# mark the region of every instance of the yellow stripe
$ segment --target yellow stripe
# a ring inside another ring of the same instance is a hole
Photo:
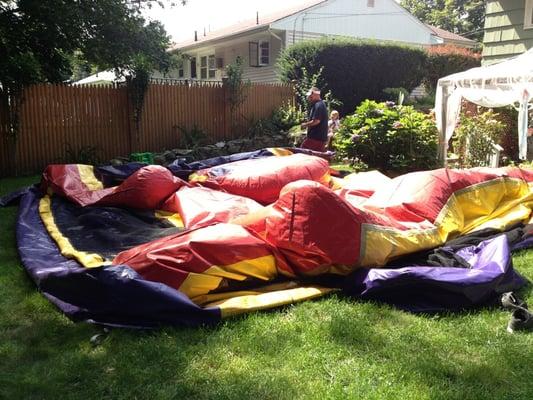
[[[196,173],[192,173],[189,177],[189,182],[193,183],[197,182],[201,182],[199,183],[205,182],[208,178],[208,176],[206,175],[199,175]]]
[[[82,181],[90,191],[100,190],[103,189],[103,184],[96,178],[94,174],[94,170],[93,166],[87,165],[77,164],[79,175]]]
[[[248,278],[254,278],[266,281],[269,281],[277,277],[277,271],[275,258],[271,255],[246,260],[225,266],[212,266],[202,273],[189,273],[187,277],[180,286],[179,290],[184,293],[192,300],[196,302],[195,298],[206,294],[218,288],[224,279],[243,281]]]
[[[68,258],[77,260],[81,264],[87,268],[93,268],[111,264],[111,261],[106,261],[99,255],[76,250],[67,238],[63,236],[55,223],[51,208],[51,198],[47,195],[40,200],[39,207],[39,212],[42,220],[50,236],[55,240],[62,255]]]
[[[331,190],[336,190],[344,188],[346,181],[343,179],[342,179],[335,177],[331,177]]]
[[[451,196],[435,221],[434,228],[424,229],[414,229],[405,231],[368,224],[363,224],[360,257],[360,266],[381,266],[393,259],[406,254],[436,247],[459,235],[490,227],[503,230],[519,221],[528,221],[533,204],[533,193],[526,182],[513,178],[503,177],[497,179],[470,186],[457,192]]]
[[[271,152],[273,155],[278,156],[288,156],[293,154],[293,152],[287,149],[283,148],[267,148],[267,150]]]
[[[329,172],[328,172],[320,178],[319,183],[323,184],[324,185],[329,187],[331,183],[331,178],[332,178]]]
[[[435,247],[439,244],[438,233],[437,228],[422,230],[416,229],[405,231],[368,224],[362,224],[361,242],[360,265],[364,267],[373,266],[383,266],[389,261],[402,255],[416,252]]]
[[[212,302],[205,305],[205,307],[220,307],[222,318],[224,318],[254,311],[277,307],[323,296],[339,289],[326,288],[318,286],[312,287],[296,287],[283,290],[283,283],[277,288],[273,285],[266,286],[255,291],[237,292],[227,293],[233,297],[222,300]],[[289,282],[287,286],[295,286]]]
[[[524,204],[520,204],[515,207],[508,210],[503,214],[499,216],[493,218],[472,229],[469,233],[489,228],[498,230],[503,231],[507,229],[507,228],[520,222],[528,223],[531,213],[532,201]]]
[[[166,211],[158,210],[156,210],[155,213],[156,218],[163,219],[165,219],[175,226],[180,228],[184,228],[184,224],[182,219],[179,213],[174,213]]]

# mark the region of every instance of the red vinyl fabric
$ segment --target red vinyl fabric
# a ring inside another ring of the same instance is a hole
[[[310,298],[324,292],[313,287],[304,292],[288,291],[281,301],[275,288],[271,297],[258,294],[263,285],[276,285],[281,277],[297,278],[329,274],[347,275],[361,267],[381,267],[400,256],[436,247],[457,236],[488,227],[503,229],[518,222],[529,222],[533,200],[533,172],[516,168],[455,170],[441,169],[411,173],[390,180],[378,174],[336,180],[337,190],[330,183],[328,161],[313,156],[298,154],[235,162],[201,171],[192,180],[198,187],[179,180],[163,167],[151,166],[142,168],[117,187],[103,190],[87,166],[49,166],[43,175],[43,187],[47,192],[66,197],[80,206],[95,205],[147,209],[162,209],[179,214],[188,230],[127,249],[116,256],[112,263],[128,265],[148,280],[162,283],[179,290],[198,305],[215,304],[230,313],[288,303],[297,298]],[[46,226],[59,244],[70,245],[62,254],[74,258],[79,249],[74,249],[51,222]],[[43,202],[41,216],[45,222],[53,219],[53,211]],[[242,298],[238,307],[233,298]]]
[[[56,194],[66,198],[81,206],[97,205],[102,206],[119,206],[143,209],[156,209],[172,194],[181,187],[188,185],[185,181],[173,176],[169,170],[163,167],[155,165],[144,167],[134,173],[118,186],[104,189],[92,173],[92,167],[69,164],[70,165],[51,165],[47,167],[43,174],[41,185],[43,191]]]
[[[326,160],[316,157],[303,154],[295,154],[288,156],[246,160],[227,164],[199,171],[192,178],[192,182],[197,182],[210,188],[250,198],[262,204],[269,204],[276,201],[282,188],[288,183],[304,179],[322,183],[329,184],[329,165]]]
[[[166,211],[179,213],[181,217],[185,227],[190,229],[215,223],[225,222],[262,210],[264,207],[255,201],[249,198],[215,190],[205,187],[183,187],[168,198],[162,206],[162,210]]]

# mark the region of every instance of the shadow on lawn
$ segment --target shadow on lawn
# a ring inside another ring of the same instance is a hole
[[[533,353],[519,344],[525,340],[505,333],[505,325],[500,323],[502,317],[500,309],[480,310],[462,315],[458,313],[443,318],[409,314],[385,307],[376,307],[369,304],[367,318],[355,320],[349,315],[335,315],[330,324],[329,328],[332,340],[345,347],[347,351],[353,351],[377,364],[387,365],[387,370],[392,371],[394,376],[401,376],[404,384],[426,385],[428,398],[470,398],[475,399],[486,398],[489,393],[494,398],[526,398],[533,388],[533,382],[529,368],[533,361]],[[483,319],[479,314],[494,313],[495,327],[488,330],[486,326],[481,326],[477,332],[475,320]],[[457,323],[457,330],[452,326]]]

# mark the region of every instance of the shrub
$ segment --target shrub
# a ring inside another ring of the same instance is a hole
[[[455,131],[455,138],[453,144],[455,152],[460,156],[459,161],[460,166],[470,168],[470,167],[485,166],[489,166],[489,157],[493,150],[493,145],[499,142],[502,137],[505,130],[505,125],[501,122],[497,120],[498,115],[492,111],[490,110],[477,115],[472,116],[462,113],[458,127]]]
[[[83,146],[76,148],[72,147],[70,143],[66,143],[64,163],[82,164],[93,165],[97,165],[100,161],[100,155],[101,149],[97,146]]]
[[[404,102],[408,97],[410,93],[404,88],[384,88],[383,92],[385,96],[385,100],[389,101],[393,101],[400,105],[402,105]]]
[[[282,132],[288,132],[292,127],[300,125],[305,119],[305,114],[299,106],[292,105],[289,103],[280,107],[273,112],[270,118],[263,118],[251,123],[248,132],[249,137],[278,134]]]
[[[353,115],[346,116],[342,121],[340,129],[334,139],[334,145],[340,157],[349,159],[354,163],[363,163],[372,168],[377,168],[383,170],[396,170],[404,172],[434,168],[437,164],[437,149],[438,137],[436,125],[428,115],[417,111],[411,106],[398,106],[392,102],[378,103],[367,99],[358,107]]]
[[[279,134],[281,131],[273,122],[272,118],[261,118],[251,123],[248,132],[248,138],[254,138],[259,136]]]
[[[353,111],[358,104],[365,99],[370,98],[378,100],[385,100],[386,96],[382,91],[386,88],[404,88],[410,91],[419,84],[424,76],[424,69],[426,58],[425,50],[407,46],[346,38],[325,38],[323,39],[300,42],[283,50],[278,61],[278,70],[282,81],[301,81],[305,72],[309,77],[321,72],[317,85],[324,91],[331,91],[333,98],[338,99],[343,105],[338,108],[342,115]]]
[[[427,89],[432,93],[436,87],[438,79],[454,73],[463,71],[475,67],[480,66],[481,55],[471,50],[449,45],[442,46],[434,46],[427,49],[427,54],[426,71],[423,82]]]
[[[182,126],[176,126],[181,133],[180,138],[180,145],[187,149],[194,149],[198,147],[202,146],[208,143],[209,139],[209,135],[205,131],[194,124],[192,128],[188,129]]]
[[[505,127],[505,128],[499,143],[503,148],[503,154],[502,161],[511,162],[519,162],[518,153],[519,152],[518,145],[518,134],[517,136],[518,128],[518,111],[512,107],[499,108],[496,119],[501,122]]]
[[[271,118],[274,125],[278,127],[280,131],[286,132],[287,131],[296,125],[299,125],[306,120],[306,115],[300,106],[292,105],[289,103],[285,105],[280,107],[274,111]]]
[[[310,104],[307,98],[307,92],[312,87],[322,87],[321,94],[322,99],[330,110],[340,107],[342,103],[338,100],[333,98],[331,91],[325,89],[325,85],[319,84],[323,81],[322,76],[323,66],[317,72],[310,74],[306,68],[302,66],[301,72],[301,76],[295,83],[296,102],[306,116],[309,112],[310,108]]]

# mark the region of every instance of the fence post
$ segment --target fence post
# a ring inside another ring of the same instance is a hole
[[[19,171],[17,156],[17,149],[18,135],[20,134],[21,118],[21,110],[24,99],[24,88],[16,93],[4,93],[2,97],[2,103],[0,107],[3,108],[2,112],[4,121],[3,126],[3,136],[2,140],[6,145],[4,153],[6,167],[5,176],[17,176]]]
[[[228,91],[227,82],[226,78],[222,80],[222,85],[220,86],[222,101],[221,100],[222,105],[223,125],[223,134],[224,140],[228,140],[230,134],[229,129],[230,124],[231,126],[231,110],[229,106],[228,95],[229,97]]]
[[[137,150],[138,144],[138,127],[135,121],[135,113],[134,106],[132,100],[131,86],[128,80],[126,82],[127,113],[128,128],[129,150],[129,154],[133,153]]]

